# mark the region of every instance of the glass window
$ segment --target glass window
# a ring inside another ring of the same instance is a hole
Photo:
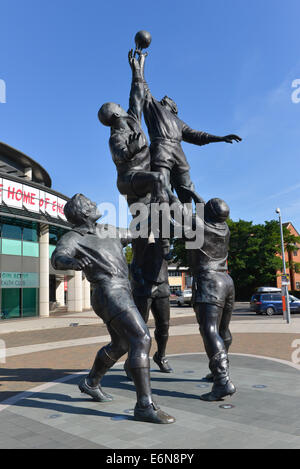
[[[273,301],[282,301],[282,299],[281,295],[276,294],[272,294],[271,296]]]
[[[12,255],[16,255],[21,256],[21,254],[22,242],[17,240],[9,239],[2,239],[2,254]]]
[[[169,276],[172,277],[180,277],[181,275],[180,271],[176,270],[170,270],[169,272]]]
[[[271,295],[263,295],[262,298],[264,301],[270,301],[271,299]]]
[[[56,245],[59,240],[68,230],[63,229],[63,228],[52,226],[50,226],[49,229],[49,244],[52,245]]]
[[[18,317],[20,317],[21,313],[21,289],[17,288],[4,288],[2,290],[1,313],[1,319],[8,319]]]
[[[23,294],[22,292],[23,297],[22,306],[22,316],[25,317],[37,316],[38,314],[38,289],[36,288],[23,288]]]
[[[23,241],[23,256],[38,257],[39,257],[39,245],[38,243]]]
[[[31,226],[24,226],[23,229],[23,241],[27,241],[38,242],[38,227],[37,223],[32,223]]]
[[[260,301],[260,295],[258,294],[256,294],[252,296],[251,301],[254,301],[252,302],[256,301]]]
[[[16,224],[7,223],[3,223],[2,226],[2,238],[6,238],[10,239],[21,240],[22,238],[22,230],[21,226],[17,226]]]
[[[297,290],[300,289],[300,282],[296,282],[296,288]]]
[[[49,245],[49,258],[51,258],[52,254],[54,251],[56,246],[52,245]]]
[[[49,232],[49,244],[52,245],[56,245],[58,240],[57,238],[57,234],[55,233],[53,233]]]

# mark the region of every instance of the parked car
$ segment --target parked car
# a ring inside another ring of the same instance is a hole
[[[250,302],[250,310],[255,312],[259,315],[265,314],[269,316],[276,314],[283,314],[282,296],[281,293],[275,292],[271,292],[267,293],[257,293],[252,296]],[[290,302],[290,313],[300,313],[300,299],[297,298],[289,294]]]
[[[180,296],[178,296],[177,303],[178,306],[182,306],[185,304],[189,304],[187,305],[191,306],[192,296],[192,289],[185,289],[182,293],[182,295]]]
[[[280,293],[281,291],[281,289],[276,287],[259,287],[256,289],[256,293],[271,293],[276,292]]]
[[[183,293],[182,290],[177,290],[174,292],[175,296],[179,297],[182,296]]]

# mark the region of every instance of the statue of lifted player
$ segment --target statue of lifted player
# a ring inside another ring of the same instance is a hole
[[[233,143],[233,141],[239,142],[242,140],[239,136],[232,134],[221,137],[209,134],[205,132],[194,130],[190,127],[178,117],[178,111],[176,103],[166,95],[160,102],[152,96],[147,83],[144,79],[145,89],[145,102],[143,110],[145,121],[147,126],[150,139],[151,165],[152,171],[161,173],[164,177],[166,184],[175,188],[177,194],[180,201],[184,203],[190,202],[196,198],[204,203],[204,201],[196,192],[190,177],[190,167],[181,146],[181,141],[201,146],[214,142],[220,142]],[[144,78],[144,66],[147,53],[143,53],[138,50],[141,73]]]
[[[110,151],[118,172],[117,185],[119,191],[122,195],[126,196],[129,207],[134,203],[140,202],[148,205],[152,202],[169,202],[168,196],[164,189],[164,180],[160,172],[151,172],[150,152],[147,140],[141,126],[141,121],[144,102],[144,85],[138,60],[133,55],[132,49],[128,55],[129,61],[132,71],[132,79],[129,103],[129,108],[127,112],[118,104],[110,102],[103,104],[98,113],[99,120],[102,124],[111,128],[111,135],[109,141]],[[142,253],[145,246],[145,239],[134,240],[133,247],[133,274],[139,270],[142,257]],[[163,245],[164,255],[166,259],[170,259],[170,243],[168,239],[163,239]]]
[[[235,293],[233,281],[227,271],[227,262],[230,233],[226,220],[229,215],[229,207],[223,200],[215,198],[208,201],[204,207],[204,243],[200,249],[191,249],[187,251],[189,265],[193,275],[193,304],[206,352],[209,359],[209,367],[211,371],[214,383],[211,392],[200,396],[201,400],[217,401],[235,393],[236,389],[229,377],[229,371],[228,350],[232,342],[232,338],[229,327],[235,300]],[[170,202],[177,204],[179,210],[186,210],[178,201],[175,196],[170,196]],[[203,225],[203,221],[195,217],[194,222]]]
[[[135,420],[162,424],[173,423],[175,419],[162,411],[152,400],[149,367],[149,354],[151,343],[149,331],[134,303],[128,276],[128,269],[123,250],[123,246],[131,242],[131,235],[128,229],[117,229],[108,225],[102,225],[95,223],[101,215],[97,209],[97,205],[81,194],[76,194],[65,206],[64,210],[67,220],[74,225],[73,230],[67,233],[59,240],[51,259],[53,267],[61,270],[69,269],[82,270],[93,286],[92,306],[96,314],[104,321],[111,336],[111,343],[101,348],[97,354],[92,368],[88,376],[81,381],[79,387],[82,392],[91,396],[94,400],[102,402],[111,401],[112,397],[105,393],[100,386],[100,380],[119,358],[128,352],[130,369],[137,392],[137,401],[134,412]]]

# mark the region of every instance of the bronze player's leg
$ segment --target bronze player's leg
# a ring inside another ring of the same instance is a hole
[[[168,187],[171,191],[171,183],[170,181],[171,173],[170,169],[162,166],[153,165],[152,170],[153,168],[153,172],[158,173],[163,177],[163,183],[165,187]]]
[[[169,366],[168,361],[165,357],[167,344],[169,335],[170,308],[169,297],[162,298],[154,298],[152,302],[151,310],[153,314],[155,321],[155,330],[154,334],[157,345],[157,351],[152,358],[159,367],[161,371],[165,373],[169,373],[173,372],[172,368]]]
[[[146,324],[148,322],[151,304],[152,303],[152,299],[147,297],[138,296],[134,296],[134,300],[137,308],[142,317]],[[128,357],[124,364],[124,369],[128,379],[132,380],[132,378]]]
[[[200,303],[196,303],[194,308],[199,326],[200,331],[208,358],[210,359],[216,354],[225,350],[224,342],[222,338],[219,334],[218,326],[220,319],[222,315],[222,308],[212,304]]]
[[[116,362],[120,358],[128,351],[128,343],[114,331],[108,323],[107,328],[111,338],[111,342],[99,350],[95,358],[94,363],[90,372],[89,375],[80,382],[79,387],[82,392],[88,394],[95,400],[99,402],[105,402],[113,400],[112,396],[103,391],[100,382],[105,374]]]
[[[153,401],[152,397],[150,380],[149,359],[149,353],[151,345],[151,339],[149,331],[143,319],[136,308],[131,308],[112,319],[110,325],[113,330],[128,343],[128,362],[130,370],[136,389],[137,399],[137,403],[135,407],[134,416],[136,420],[146,421],[154,423],[172,423],[176,420],[159,409]]]
[[[200,327],[200,331],[209,360],[209,367],[213,376],[213,387],[211,392],[201,396],[201,400],[216,401],[220,400],[224,397],[234,394],[236,390],[229,377],[229,365],[227,351],[223,340],[219,333],[219,323],[224,309],[216,305],[204,303],[196,303],[194,306],[195,313]]]
[[[133,295],[134,299],[134,301],[142,317],[146,324],[148,322],[149,318],[150,309],[152,304],[152,298],[147,297],[143,296],[139,296]]]
[[[228,283],[228,293],[226,297],[225,305],[223,309],[223,312],[219,326],[219,333],[223,340],[227,351],[227,353],[232,342],[232,336],[229,327],[234,307],[235,297],[235,292],[234,283],[229,275],[227,279]]]
[[[190,203],[194,200],[200,203],[204,203],[204,200],[197,193],[194,185],[191,180],[189,170],[181,173],[177,172],[172,173],[171,177],[171,181],[172,185],[175,189],[178,197],[181,203]]]
[[[131,182],[133,192],[138,196],[142,197],[148,193],[152,193],[152,201],[160,203],[163,202],[168,202],[169,200],[168,196],[164,189],[164,179],[162,175],[158,172],[137,172],[133,174]]]

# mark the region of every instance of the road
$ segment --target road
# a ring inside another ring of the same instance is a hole
[[[249,303],[236,302],[235,304],[234,311],[232,316],[232,320],[241,320],[245,319],[246,320],[265,320],[267,316],[265,315],[258,315],[250,310]],[[186,314],[193,314],[193,309],[188,306],[178,307],[175,301],[171,301],[172,308],[176,311],[176,315],[180,315],[181,313]],[[295,314],[291,314],[291,320],[294,318],[300,318],[300,314],[299,313]],[[278,318],[283,315],[274,315],[273,317]]]

